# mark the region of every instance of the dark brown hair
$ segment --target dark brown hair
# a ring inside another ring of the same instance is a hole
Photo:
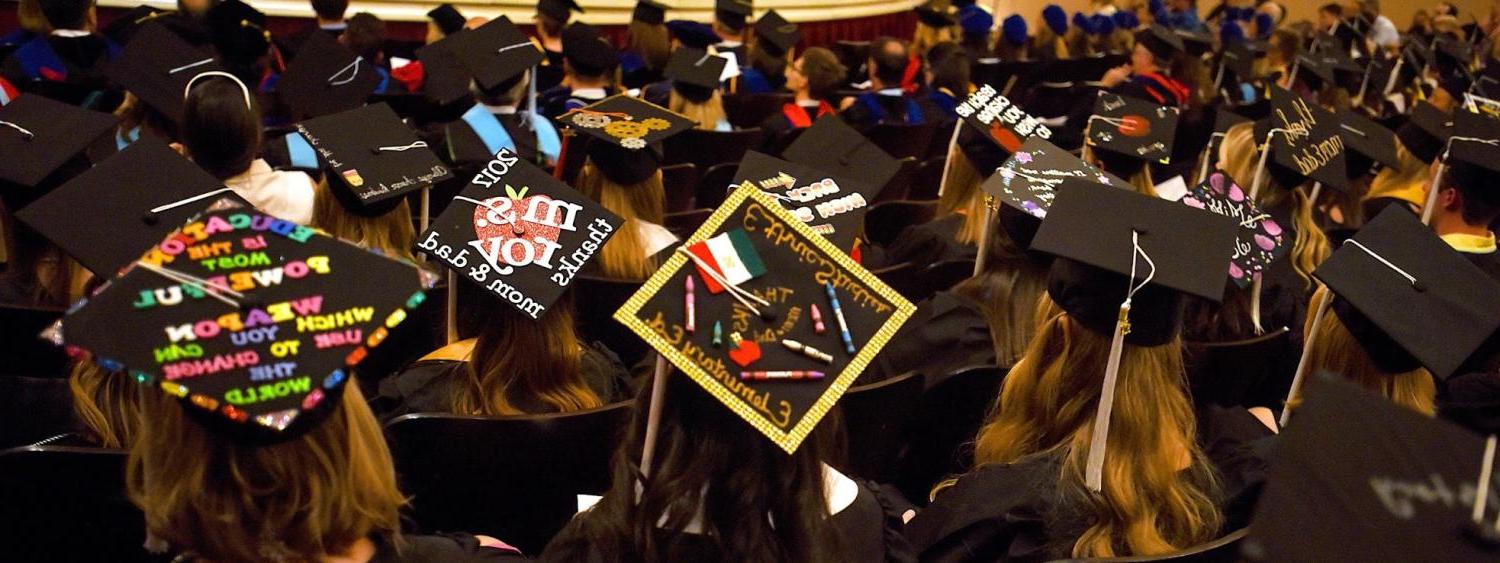
[[[599,397],[588,385],[581,375],[582,346],[575,330],[571,293],[565,293],[564,297],[554,304],[537,320],[530,319],[508,304],[489,297],[481,306],[488,312],[466,367],[459,372],[465,379],[454,386],[451,409],[454,413],[499,416],[539,413],[526,412],[528,408],[543,404],[548,412],[569,412],[602,406],[609,397]]]
[[[260,112],[253,106],[246,107],[244,90],[231,79],[216,76],[199,80],[185,99],[180,129],[183,143],[193,161],[221,181],[245,172],[257,157],[262,139]]]
[[[830,49],[819,47],[812,47],[802,53],[800,72],[807,80],[808,84],[809,94],[812,98],[820,100],[827,100],[831,98],[846,78],[847,69]]]

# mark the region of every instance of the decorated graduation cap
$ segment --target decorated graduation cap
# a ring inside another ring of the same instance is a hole
[[[722,24],[737,31],[745,28],[747,20],[753,13],[753,3],[749,0],[715,0],[714,18]]]
[[[1415,157],[1425,163],[1431,163],[1442,153],[1450,133],[1451,122],[1448,115],[1430,103],[1423,101],[1413,106],[1409,120],[1397,129],[1396,136],[1403,146]]]
[[[452,35],[463,30],[467,20],[457,8],[450,3],[444,3],[427,12],[427,16],[445,36]]]
[[[1267,131],[1256,131],[1260,141],[1270,138],[1269,146],[1275,164],[1299,176],[1310,178],[1326,186],[1342,190],[1348,186],[1345,168],[1345,148],[1336,116],[1330,111],[1309,104],[1298,95],[1273,86],[1271,115],[1267,119]]]
[[[1229,259],[1228,273],[1231,280],[1240,288],[1249,287],[1268,268],[1270,264],[1284,255],[1288,247],[1286,233],[1280,224],[1261,209],[1237,183],[1226,172],[1214,171],[1201,183],[1191,189],[1180,201],[1186,205],[1228,217],[1236,222],[1238,226],[1236,241]]]
[[[1180,113],[1179,109],[1155,104],[1132,97],[1101,91],[1096,99],[1093,115],[1089,119],[1087,141],[1096,148],[1141,160],[1167,162],[1170,158]]]
[[[571,12],[576,12],[583,13],[586,11],[574,0],[539,0],[537,4],[537,12],[550,18],[558,22],[565,23],[571,18]]]
[[[710,99],[720,84],[720,77],[728,62],[725,58],[711,54],[704,50],[685,46],[673,52],[663,72],[664,76],[672,81],[673,87],[683,96],[694,102],[702,103]]]
[[[84,109],[37,95],[22,95],[0,108],[0,163],[0,195],[11,209],[18,209],[88,165],[83,152],[96,141],[116,128],[117,120],[113,115]]]
[[[417,240],[417,248],[472,284],[477,284],[533,319],[538,318],[566,291],[585,264],[594,258],[624,222],[597,203],[524,160],[505,147],[471,181]]]
[[[700,49],[705,49],[719,42],[719,38],[712,28],[706,24],[688,20],[673,20],[666,23],[669,32],[683,45]]]
[[[183,92],[189,81],[199,73],[224,70],[210,53],[195,48],[162,25],[154,23],[146,25],[135,34],[134,40],[125,46],[121,55],[106,66],[106,73],[110,79],[124,87],[151,107],[173,121],[180,119],[184,99]]]
[[[541,51],[505,16],[491,20],[484,25],[444,39],[433,45],[441,45],[450,50],[482,89],[491,89],[538,64],[543,58]]]
[[[901,163],[837,116],[829,115],[820,118],[782,152],[782,157],[790,161],[811,166],[843,178],[854,184],[853,188],[863,194],[877,194],[900,169]]]
[[[590,160],[609,180],[622,185],[632,185],[647,179],[659,170],[662,156],[659,141],[694,127],[695,123],[686,117],[640,99],[621,94],[607,98],[589,106],[571,111],[559,117],[558,122],[595,138],[588,145],[587,152]]]
[[[865,213],[881,187],[848,179],[841,174],[826,172],[817,166],[784,160],[751,150],[742,159],[732,184],[736,186],[751,185],[769,194],[780,202],[793,216],[807,224],[812,231],[829,239],[838,247],[847,251],[852,250],[863,223]]]
[[[1396,138],[1395,133],[1381,125],[1357,113],[1347,109],[1342,109],[1334,113],[1345,145],[1349,149],[1346,154],[1348,174],[1357,177],[1370,171],[1373,163],[1377,162],[1385,166],[1395,167],[1400,165],[1396,155]]]
[[[1160,24],[1153,24],[1147,29],[1136,33],[1136,42],[1143,45],[1156,58],[1166,60],[1185,50],[1185,46],[1182,37],[1169,28]]]
[[[1091,166],[1073,154],[1033,135],[981,185],[981,189],[1004,204],[1038,218],[1045,218],[1056,196],[1056,190],[1065,182],[1074,180],[1126,189],[1131,189],[1128,183],[1108,173]]]
[[[368,216],[383,215],[400,203],[402,195],[449,178],[453,175],[390,107],[382,102],[296,124],[298,132],[321,158],[330,190],[345,208],[357,214]]]
[[[671,7],[652,0],[639,0],[636,4],[633,10],[631,20],[653,25],[662,25],[665,20],[665,11]]]
[[[223,200],[146,250],[128,269],[70,312],[62,323],[65,343],[90,351],[102,367],[130,374],[136,380],[182,400],[187,410],[212,427],[253,443],[274,443],[292,439],[312,427],[336,406],[352,369],[396,330],[411,309],[422,303],[432,278],[410,263],[393,260],[317,231]]]
[[[954,26],[957,23],[953,15],[946,11],[934,8],[929,5],[922,5],[913,9],[916,14],[919,22],[930,27],[942,28]]]
[[[375,61],[367,61],[338,42],[331,34],[316,33],[310,35],[277,83],[278,94],[292,109],[295,115],[313,117],[327,115],[356,108],[362,105],[381,79],[375,68]]]
[[[969,125],[979,131],[1007,152],[1015,152],[1027,137],[1034,135],[1044,139],[1051,139],[1053,132],[1041,120],[1028,114],[1006,97],[1000,94],[990,84],[984,84],[955,108],[955,112]]]
[[[914,310],[912,305],[827,240],[813,232],[766,193],[747,185],[735,191],[614,316],[670,362],[758,431],[789,453],[793,453]]]
[[[1496,558],[1492,540],[1500,489],[1495,468],[1494,438],[1485,439],[1440,418],[1422,415],[1327,373],[1310,385],[1297,412],[1297,423],[1282,431],[1243,549],[1257,560],[1293,562],[1343,561],[1484,561]]]
[[[1030,248],[1056,256],[1049,274],[1047,293],[1074,320],[1098,334],[1112,334],[1111,356],[1118,355],[1124,343],[1140,346],[1158,346],[1170,342],[1180,330],[1184,294],[1219,303],[1225,288],[1225,265],[1234,244],[1237,223],[1227,217],[1128,190],[1107,189],[1074,179],[1063,183]],[[1118,367],[1113,361],[1104,374],[1104,393],[1097,410],[1084,479],[1090,490],[1101,491],[1113,393]]]
[[[143,138],[59,187],[18,213],[17,217],[51,240],[97,276],[107,278],[118,272],[211,202],[224,197],[236,197],[221,182],[155,138]]]
[[[777,55],[788,53],[795,47],[802,37],[802,33],[797,24],[791,23],[774,10],[770,11],[758,18],[754,26],[757,39],[768,52]]]
[[[612,69],[618,64],[618,53],[610,43],[599,32],[594,26],[575,22],[562,32],[563,55],[575,68],[593,70],[602,72]]]

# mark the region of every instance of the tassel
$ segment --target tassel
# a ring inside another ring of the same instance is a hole
[[[1123,338],[1131,331],[1128,316],[1130,309],[1130,302],[1128,298],[1121,306],[1109,353],[1099,405],[1097,409],[1090,442],[1085,475],[1087,488],[1096,493],[1102,490],[1102,475],[1120,361],[1123,351]]]
[[[1313,332],[1303,334],[1304,346],[1293,381],[1288,393],[1279,422],[1280,426],[1285,427],[1289,421],[1290,410],[1286,405],[1297,392],[1303,384],[1310,359],[1310,352],[1314,339],[1314,335],[1333,299],[1333,295],[1330,289],[1320,302],[1313,318],[1313,322],[1309,326],[1313,327]]]

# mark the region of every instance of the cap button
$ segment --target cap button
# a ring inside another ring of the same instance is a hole
[[[150,226],[154,226],[158,224],[160,219],[158,214],[151,211],[149,211],[142,215],[141,219],[143,223]]]

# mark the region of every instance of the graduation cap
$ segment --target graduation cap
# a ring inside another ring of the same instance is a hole
[[[1183,295],[1192,295],[1219,303],[1225,288],[1225,265],[1235,241],[1236,222],[1223,216],[1128,190],[1102,189],[1085,181],[1067,180],[1057,189],[1057,196],[1031,244],[1031,249],[1056,256],[1049,274],[1047,293],[1071,318],[1090,330],[1112,336],[1111,355],[1119,353],[1125,342],[1136,346],[1158,346],[1172,341],[1181,327]],[[1105,369],[1105,388],[1097,411],[1085,471],[1085,484],[1091,491],[1100,491],[1103,485],[1103,461],[1106,451],[1114,383],[1117,366]]]
[[[684,46],[674,51],[663,71],[663,76],[671,80],[678,92],[690,100],[699,103],[706,102],[718,88],[723,71],[728,62],[725,58],[711,54],[704,50]]]
[[[955,108],[955,112],[969,125],[986,134],[986,136],[1007,152],[1015,152],[1026,138],[1033,135],[1049,140],[1054,133],[1039,119],[1030,115],[999,93],[990,84],[984,84]]]
[[[103,35],[118,45],[127,46],[138,32],[158,18],[173,13],[147,5],[140,5],[119,14],[107,25],[100,30]]]
[[[860,193],[877,194],[901,168],[900,161],[891,156],[836,115],[828,115],[818,119],[790,145],[782,153],[782,157],[789,161],[811,166],[849,180]]]
[[[1264,51],[1257,51],[1250,42],[1244,41],[1230,43],[1224,47],[1222,55],[1224,65],[1242,80],[1247,80],[1254,76],[1254,60],[1264,55]]]
[[[1228,174],[1222,171],[1214,171],[1200,184],[1190,189],[1180,202],[1191,207],[1202,209],[1230,218],[1238,224],[1238,230],[1228,269],[1230,279],[1240,288],[1249,287],[1276,260],[1286,253],[1287,245],[1286,232],[1276,220],[1262,210]]]
[[[671,7],[652,0],[639,0],[634,7],[631,20],[653,25],[661,25],[664,23],[665,11]]]
[[[267,23],[266,15],[241,0],[224,0],[215,4],[209,10],[206,18],[213,35],[213,42],[219,54],[226,62],[240,64],[251,64],[267,52],[270,46],[270,34],[266,27]]]
[[[193,77],[203,72],[224,70],[210,53],[195,48],[162,25],[153,23],[143,27],[135,35],[135,40],[125,46],[121,55],[105,66],[107,77],[125,88],[154,109],[175,122],[181,117],[185,87]]]
[[[696,123],[690,119],[640,99],[621,94],[607,98],[589,106],[571,111],[557,118],[559,122],[595,138],[587,146],[588,157],[606,177],[618,184],[629,186],[638,183],[658,172],[661,160],[659,141],[694,127]]]
[[[1449,141],[1443,164],[1448,184],[1459,188],[1466,198],[1476,198],[1494,205],[1500,204],[1500,190],[1493,188],[1493,179],[1500,170],[1500,122],[1491,117],[1465,110],[1455,110],[1453,134]]]
[[[1178,29],[1171,30],[1179,37],[1183,45],[1183,50],[1193,57],[1200,57],[1206,53],[1212,51],[1214,43],[1214,35],[1205,29],[1200,30]],[[1117,15],[1121,13],[1130,13],[1128,12],[1118,12]]]
[[[1441,73],[1448,73],[1466,70],[1473,58],[1471,45],[1467,42],[1455,37],[1445,34],[1439,34],[1434,40],[1430,61],[1435,64]]]
[[[952,27],[957,23],[952,14],[944,10],[939,10],[927,5],[915,7],[914,11],[917,15],[918,21],[927,26],[939,28]]]
[[[618,53],[610,43],[591,25],[576,22],[562,32],[563,56],[575,67],[600,71],[606,71],[615,67],[618,62]]]
[[[445,3],[427,12],[427,16],[438,28],[443,33],[445,37],[463,30],[467,20],[458,9],[449,3]]]
[[[1143,45],[1157,58],[1165,60],[1172,58],[1176,53],[1185,51],[1184,39],[1171,29],[1159,24],[1153,24],[1146,30],[1141,31],[1136,34],[1136,42]]]
[[[389,211],[401,201],[400,196],[452,177],[452,173],[386,104],[379,103],[340,113],[297,123],[297,131],[322,158],[330,189],[347,210],[367,216],[379,216]]]
[[[560,297],[582,269],[624,223],[606,209],[506,148],[502,148],[418,239],[417,248],[450,269],[458,276],[479,285],[535,320]]]
[[[236,196],[219,181],[157,139],[143,138],[72,179],[16,214],[18,218],[42,234],[99,277],[108,278],[135,260],[164,237],[217,199]]]
[[[117,120],[113,115],[84,109],[37,95],[22,95],[0,108],[0,153],[6,156],[0,159],[0,195],[11,209],[17,209],[64,181],[71,174],[86,166],[82,153],[96,141],[116,128]]]
[[[331,34],[315,33],[310,35],[298,51],[298,55],[289,65],[276,85],[281,98],[288,103],[296,115],[312,117],[332,114],[360,107],[381,80],[373,61],[367,61],[338,42]]]
[[[1484,470],[1494,462],[1486,440],[1444,420],[1421,415],[1332,375],[1322,375],[1309,385],[1303,403],[1297,410],[1297,424],[1288,426],[1277,439],[1277,449],[1243,549],[1260,561],[1310,562],[1323,561],[1482,561],[1495,559],[1494,547],[1470,531],[1479,531],[1476,520],[1491,521],[1495,515],[1497,480],[1481,483]],[[1488,499],[1476,519],[1472,511],[1477,487],[1484,487]]]
[[[541,51],[505,16],[491,20],[482,26],[446,38],[434,44],[443,46],[451,52],[482,89],[491,89],[538,64],[543,58]]]
[[[1100,91],[1095,102],[1093,115],[1088,119],[1088,143],[1100,149],[1142,160],[1169,162],[1180,113],[1177,108],[1162,106],[1132,97]]]
[[[426,99],[440,106],[445,106],[466,99],[470,94],[471,75],[459,57],[445,43],[449,39],[445,39],[420,48],[415,52],[424,72],[423,93]],[[462,35],[470,35],[470,30],[450,37],[456,38]]]
[[[1335,113],[1343,142],[1349,150],[1346,156],[1348,173],[1355,176],[1362,175],[1370,170],[1372,162],[1378,162],[1386,166],[1397,167],[1401,165],[1396,155],[1396,137],[1395,133],[1375,122],[1351,110],[1341,109]]]
[[[1451,133],[1450,128],[1452,124],[1448,115],[1429,102],[1419,101],[1411,110],[1409,120],[1396,130],[1396,137],[1413,156],[1425,163],[1431,163],[1441,154]]]
[[[721,40],[709,25],[689,20],[673,20],[665,23],[669,31],[682,45],[700,49],[705,49],[716,44]]]
[[[1299,96],[1273,85],[1271,100],[1273,110],[1269,119],[1271,137],[1270,145],[1275,163],[1301,176],[1311,178],[1329,187],[1342,190],[1348,187],[1343,141],[1337,119],[1333,113],[1320,107],[1310,105]],[[1265,135],[1257,133],[1260,139],[1265,139]]]
[[[71,311],[62,322],[65,342],[91,352],[102,367],[122,372],[183,402],[188,412],[217,431],[254,443],[278,443],[301,435],[334,409],[354,367],[387,338],[423,299],[434,278],[413,264],[394,260],[302,226],[223,200],[160,241],[129,268]]]
[[[794,452],[914,310],[912,305],[830,242],[814,233],[765,192],[748,185],[733,191],[726,200],[614,316],[735,414],[789,453]]]
[[[797,24],[791,23],[774,10],[772,10],[758,18],[754,26],[757,40],[762,42],[762,47],[772,47],[766,50],[773,54],[784,54],[791,51],[801,39],[802,34]]]
[[[1331,307],[1382,370],[1399,374],[1423,365],[1439,378],[1448,378],[1500,325],[1500,285],[1434,234],[1413,213],[1399,206],[1389,206],[1312,273],[1337,296]]]
[[[746,25],[746,20],[752,15],[753,7],[751,0],[715,0],[715,17],[718,22],[736,31],[743,29]]]
[[[736,187],[748,184],[773,195],[793,216],[807,224],[812,231],[829,239],[838,247],[847,251],[854,248],[856,239],[862,227],[865,213],[881,187],[854,181],[821,170],[816,166],[783,160],[752,150],[742,159],[731,183]]]
[[[574,0],[539,0],[537,4],[537,12],[550,18],[558,22],[565,23],[571,18],[571,12],[585,13],[585,10]]]
[[[1423,41],[1419,39],[1413,38],[1408,40],[1402,50],[1401,55],[1404,65],[1413,69],[1418,75],[1429,65],[1434,63],[1435,55],[1432,49]]]
[[[1045,218],[1056,195],[1056,189],[1066,181],[1074,180],[1132,190],[1127,182],[1088,164],[1070,152],[1062,149],[1043,139],[1033,135],[1021,147],[981,184],[981,189],[1003,203],[1037,218]]]

